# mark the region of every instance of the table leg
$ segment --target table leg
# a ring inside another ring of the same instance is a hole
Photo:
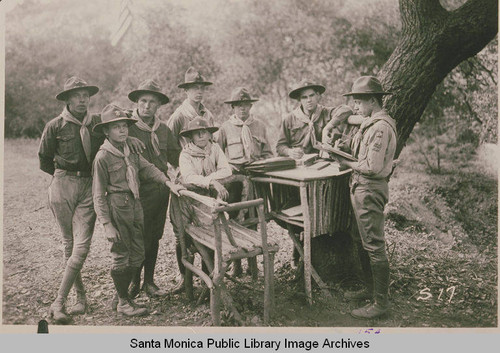
[[[300,196],[304,219],[304,272],[305,290],[308,303],[312,306],[312,298],[311,275],[311,223],[308,204],[306,184],[302,181],[300,184]]]

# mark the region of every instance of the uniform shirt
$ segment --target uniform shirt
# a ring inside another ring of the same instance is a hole
[[[104,224],[111,222],[110,213],[106,195],[111,193],[124,192],[132,193],[127,181],[126,174],[127,166],[124,158],[116,156],[109,152],[101,149],[97,154],[94,161],[93,170],[93,194],[95,209],[101,223]],[[128,157],[136,172],[136,184],[140,185],[139,181],[165,183],[168,179],[165,174],[145,159],[140,155],[131,153]]]
[[[41,170],[49,174],[53,175],[56,168],[71,171],[80,171],[91,172],[92,161],[104,140],[105,136],[100,133],[95,133],[91,130],[95,125],[101,122],[100,115],[94,113],[91,117],[91,123],[87,128],[90,134],[91,146],[90,162],[87,160],[80,137],[80,126],[66,120],[61,116],[56,117],[47,123],[42,134],[38,153]]]
[[[396,148],[396,125],[395,120],[390,117],[386,111],[383,109],[369,117],[362,123],[358,132],[353,139],[352,144],[353,156],[358,159],[357,165],[353,168],[354,172],[364,178],[378,180],[387,178],[392,171],[393,161]]]
[[[167,122],[167,125],[177,140],[178,144],[183,147],[191,140],[185,137],[180,136],[180,132],[186,128],[189,122],[193,120],[196,116],[200,116],[204,118],[209,122],[209,126],[214,126],[214,120],[213,116],[210,111],[207,110],[203,104],[200,104],[200,112],[196,112],[195,108],[191,105],[187,99],[186,99],[174,112],[171,116]]]
[[[222,124],[218,132],[217,141],[227,157],[229,163],[239,165],[249,162],[252,162],[245,158],[243,144],[241,137],[242,126],[237,126],[228,120]],[[269,158],[273,156],[272,150],[267,138],[266,129],[265,125],[261,121],[251,118],[250,122],[247,120],[250,131],[252,135],[253,142],[253,146],[251,158],[254,160]]]
[[[314,132],[317,142],[322,142],[322,131],[331,118],[331,113],[332,109],[318,105],[314,113],[309,117],[304,113],[301,106],[298,107],[284,118],[280,126],[279,137],[276,148],[279,156],[288,156],[289,149],[298,147],[302,148],[304,153],[315,153],[319,151],[314,148],[311,143],[304,147],[304,141],[309,133],[309,127],[308,123],[312,117],[313,120]]]
[[[186,145],[180,155],[179,162],[181,177],[184,184],[191,184],[208,189],[212,180],[219,180],[231,176],[232,174],[231,168],[223,152],[217,143],[209,143],[205,149],[205,156],[207,157],[193,155],[189,150],[196,150],[195,145],[191,142]],[[211,172],[207,173],[204,167],[204,158],[210,158],[210,164],[214,170]]]
[[[147,161],[152,163],[159,169],[166,174],[168,170],[167,162],[173,166],[178,168],[179,156],[181,149],[177,142],[177,140],[164,122],[161,122],[159,127],[155,132],[158,138],[159,143],[160,155],[156,154],[152,144],[150,132],[141,130],[134,124],[129,127],[129,136],[135,137],[142,141],[145,144],[146,148],[142,155]]]

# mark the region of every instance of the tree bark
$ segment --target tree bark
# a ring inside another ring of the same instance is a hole
[[[385,89],[394,93],[386,98],[385,105],[390,115],[396,119],[397,123],[398,137],[397,155],[398,157],[414,126],[420,119],[438,84],[462,61],[477,54],[481,50],[494,38],[498,31],[498,5],[497,0],[469,0],[456,10],[448,11],[442,7],[438,0],[400,0],[400,9],[402,24],[402,32],[400,40],[392,55],[380,71],[378,75]]]

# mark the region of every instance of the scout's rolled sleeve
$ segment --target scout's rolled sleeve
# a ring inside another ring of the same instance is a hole
[[[107,168],[103,160],[102,160],[97,157],[94,162],[93,169],[93,178],[92,191],[95,211],[99,220],[102,224],[106,224],[111,222],[110,210],[108,204],[106,194],[106,189],[109,181],[108,176]]]

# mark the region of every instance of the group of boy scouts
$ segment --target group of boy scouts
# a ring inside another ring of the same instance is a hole
[[[127,96],[136,106],[131,112],[109,103],[99,115],[88,112],[90,98],[100,90],[77,77],[68,78],[56,99],[65,103],[62,113],[47,123],[42,136],[39,149],[40,169],[53,176],[49,189],[49,204],[63,235],[65,268],[55,301],[50,305],[50,313],[56,323],[65,324],[71,322],[71,316],[86,313],[87,301],[81,271],[89,251],[97,215],[104,228],[106,238],[111,244],[111,275],[116,291],[111,308],[124,316],[148,315],[148,309],[133,300],[142,289],[149,297],[164,297],[168,292],[155,285],[154,274],[158,252],[166,221],[169,197],[178,197],[181,190],[187,188],[225,200],[237,200],[241,195],[241,188],[235,191],[230,181],[250,162],[273,157],[264,122],[251,115],[252,104],[257,101],[244,87],[236,88],[225,103],[230,105],[233,113],[219,128],[215,126],[213,115],[202,102],[207,87],[212,85],[192,66],[185,74],[185,81],[177,86],[185,91],[187,97],[166,122],[159,119],[156,111],[170,100],[154,80],[146,80]],[[382,97],[388,94],[374,76],[362,76],[354,82],[351,92],[344,95],[353,97],[353,109],[346,105],[334,108],[324,107],[318,103],[326,87],[309,81],[302,81],[288,95],[300,103],[281,123],[276,149],[277,155],[299,159],[305,154],[318,152],[318,143],[325,143],[352,154],[358,161],[335,157],[343,168],[352,168],[350,183],[351,202],[355,217],[352,233],[357,243],[366,286],[358,291],[345,291],[344,296],[349,300],[371,300],[368,304],[351,312],[355,318],[376,318],[388,311],[389,264],[385,248],[383,211],[388,199],[388,179],[392,171],[396,144],[396,123],[382,107]],[[179,241],[179,227],[171,204],[170,217],[176,240],[176,253],[180,276],[184,274]],[[76,303],[67,309],[65,303],[72,286],[76,292]],[[184,289],[183,277],[171,291],[177,293]],[[235,263],[233,270],[241,273],[241,263]],[[142,288],[141,276],[144,269]]]

